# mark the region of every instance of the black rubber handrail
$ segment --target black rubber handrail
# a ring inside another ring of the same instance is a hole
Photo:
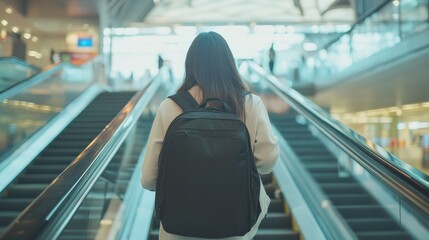
[[[76,158],[7,228],[0,237],[0,239],[32,239],[39,238],[43,231],[43,239],[55,239],[71,218],[80,204],[82,202],[114,155],[144,110],[145,107],[156,93],[158,88],[162,83],[162,79],[156,78],[146,85],[144,89],[136,93],[121,111],[93,141],[88,146],[83,152],[79,154]]]
[[[291,88],[286,88],[277,78],[273,76],[256,64],[252,62],[247,62],[253,71],[268,81],[269,84],[274,88],[276,93],[286,101],[298,112],[311,122],[314,126],[327,136],[332,141],[343,151],[351,157],[369,172],[380,180],[396,193],[416,206],[425,214],[429,216],[429,177],[380,147],[334,119],[327,113],[318,106]]]

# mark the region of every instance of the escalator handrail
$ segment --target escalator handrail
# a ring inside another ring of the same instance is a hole
[[[41,68],[35,65],[29,63],[19,58],[15,57],[0,57],[0,64],[4,62],[11,63],[15,63],[24,66],[33,70],[37,72],[42,70]]]
[[[78,67],[82,65],[74,65],[68,62],[63,62],[61,63],[53,64],[48,66],[41,71],[30,77],[17,82],[6,88],[0,91],[0,100],[12,97],[14,95],[24,91],[29,88],[39,83],[49,79],[53,75],[58,72],[65,67]],[[96,61],[91,60],[83,65],[88,64],[92,64]]]
[[[2,62],[15,63],[21,65],[22,65],[35,71],[41,71],[41,68],[37,66],[30,64],[19,58],[13,57],[0,57],[0,65]]]
[[[409,201],[416,206],[426,214],[429,214],[429,179],[426,175],[362,136],[352,130],[333,118],[325,111],[293,89],[282,84],[275,76],[271,75],[265,70],[253,62],[246,62],[250,68],[268,82],[293,108],[307,119],[337,145],[343,151],[350,156],[374,176],[378,178],[395,192],[400,194],[400,196]]]
[[[126,136],[132,129],[145,107],[156,92],[157,88],[161,83],[162,79],[155,77],[143,89],[136,93],[120,112],[103,130],[73,161],[4,231],[0,239],[33,239],[42,232],[49,232],[46,234],[60,234],[59,229],[64,227],[71,218],[78,207],[108,164]],[[63,220],[52,220],[56,218],[60,218]]]

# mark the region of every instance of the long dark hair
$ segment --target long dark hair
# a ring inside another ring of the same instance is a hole
[[[183,83],[178,92],[186,91],[195,85],[199,85],[202,90],[203,96],[203,101],[213,97],[221,99],[229,105],[237,116],[244,118],[244,101],[247,89],[238,72],[233,55],[225,39],[220,34],[213,32],[205,32],[199,34],[193,41],[187,53],[185,65],[185,78]]]

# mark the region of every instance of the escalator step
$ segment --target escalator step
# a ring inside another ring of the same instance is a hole
[[[254,239],[255,240],[299,240],[299,237],[297,233],[292,230],[278,229],[259,229],[257,234]]]
[[[383,217],[381,218],[388,217],[388,216],[384,208],[378,205],[364,205],[358,206],[354,205],[356,206],[338,206],[336,207],[339,212],[346,218],[348,219],[367,218],[378,218]]]
[[[333,194],[329,195],[330,200],[336,205],[339,206],[356,205],[360,204],[363,205],[370,205],[377,204],[377,203],[372,196],[367,193],[362,193],[364,194]]]
[[[72,156],[70,155],[76,156],[84,149],[80,148],[76,148],[60,149],[52,149],[48,147],[48,149],[44,150],[40,155],[44,157],[47,156]]]
[[[264,220],[261,222],[260,229],[273,229],[282,228],[280,229],[288,228],[292,228],[291,221],[291,217],[283,213],[272,213],[268,212]]]
[[[71,148],[79,148],[83,149],[87,147],[88,146],[88,142],[87,141],[77,140],[75,141],[54,141],[48,146],[51,148],[66,148],[64,149]]]
[[[269,207],[268,212],[283,213],[284,213],[284,203],[282,199],[272,199],[270,204]]]
[[[367,240],[409,240],[413,239],[411,236],[404,231],[381,231],[377,232],[359,232],[355,233],[358,238],[358,239]]]
[[[5,226],[5,227],[11,223],[20,213],[20,211],[4,211],[0,212],[0,226]]]
[[[18,199],[14,198],[2,198],[4,199],[0,199],[0,211],[20,211],[26,208],[34,199],[30,198],[22,198]]]
[[[357,183],[321,183],[320,186],[324,191],[325,193],[330,194],[362,194],[366,193],[366,191],[362,186]]]
[[[25,172],[27,174],[57,174],[57,175],[66,169],[69,165],[70,164],[65,164],[67,165],[33,165],[28,167]]]
[[[304,156],[302,155],[298,156],[301,161],[306,163],[315,162],[315,163],[320,162],[338,162],[336,158],[330,154],[328,155],[310,155]]]
[[[316,154],[319,155],[326,155],[328,156],[332,154],[325,148],[316,148],[300,147],[296,147],[292,150],[300,155],[305,155],[303,156]]]
[[[70,164],[75,158],[75,156],[45,156],[43,157],[37,157],[34,161],[34,165],[43,164],[50,164],[54,163],[61,164]]]
[[[88,142],[92,140],[94,137],[98,135],[98,133],[86,134],[84,135],[80,133],[72,132],[68,132],[68,133],[57,136],[54,140],[57,141],[88,141]]]
[[[338,173],[333,174],[331,173],[313,173],[312,176],[318,183],[352,183],[356,181],[353,177],[340,177]]]
[[[325,147],[320,141],[316,139],[304,140],[295,140],[290,139],[287,143],[293,147],[302,147],[321,148],[325,148]]]
[[[85,239],[87,240],[92,239],[96,239],[96,236],[98,232],[98,227],[97,229],[89,228],[85,228],[81,229],[65,229],[58,238],[59,240],[64,239]]]
[[[268,196],[272,199],[276,198],[275,197],[275,191],[277,190],[276,186],[272,183],[270,184],[268,184],[264,185],[265,189],[266,192]]]
[[[305,168],[311,173],[316,173],[316,174],[320,173],[324,173],[337,174],[339,171],[339,167],[337,163],[312,163],[308,164],[304,164]]]
[[[34,198],[40,194],[48,185],[49,184],[13,184],[8,188],[7,192],[7,196],[11,198],[15,197],[20,198],[30,198],[30,197]]]
[[[364,232],[376,231],[374,232],[383,231],[400,231],[402,230],[398,224],[393,219],[389,218],[364,218],[362,219],[352,219],[347,221],[347,222],[352,229],[357,232],[361,232],[366,231]]]
[[[262,182],[264,185],[267,184],[272,183],[273,179],[273,178],[272,174],[263,174],[265,175],[260,175]]]
[[[293,127],[295,128],[287,127],[283,127],[279,126],[278,129],[280,129],[280,131],[286,135],[290,134],[292,135],[311,134],[309,135],[313,134],[307,129],[309,128],[303,127]]]
[[[33,183],[37,182],[38,183],[49,184],[59,175],[57,174],[29,174],[25,173],[24,175],[23,173],[17,181],[19,183]]]
[[[286,133],[281,130],[278,131],[284,136],[287,141],[289,141],[289,139],[294,140],[301,140],[303,141],[315,138],[310,133],[302,134],[296,134]]]

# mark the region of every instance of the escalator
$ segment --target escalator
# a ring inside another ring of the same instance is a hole
[[[323,239],[426,239],[429,234],[429,177],[334,119],[325,111],[252,62],[244,63],[240,70],[245,79],[249,79],[253,89],[260,96],[268,110],[270,119],[280,143],[281,156],[274,172],[277,184],[284,193],[285,199],[304,238],[309,239],[319,238],[324,235]]]
[[[154,116],[148,104],[159,99],[156,95],[164,92],[158,89],[165,83],[164,79],[158,77],[148,83],[143,90],[136,92],[103,92],[93,99],[86,108],[81,111],[52,141],[0,194],[0,239],[33,239],[37,236],[42,239],[89,239],[98,238],[105,239],[106,222],[112,222],[111,217],[116,215],[120,216],[124,209],[117,207],[124,202],[125,207],[130,207],[130,201],[125,200],[130,193],[130,185],[138,183],[142,160],[141,154],[148,137]],[[134,194],[136,190],[131,189],[131,198],[135,198]],[[116,231],[117,227],[111,230]]]
[[[339,176],[339,166],[336,158],[319,139],[314,136],[306,124],[301,124],[296,121],[298,114],[292,110],[286,114],[280,115],[271,114],[270,117],[272,123],[278,130],[291,147],[296,154],[306,170],[327,196],[356,235],[358,239],[413,239],[411,235],[404,230],[373,197],[364,187],[351,176]]]
[[[383,156],[355,146],[361,146],[365,142],[352,142],[345,133],[342,139],[330,138],[328,127],[319,130],[314,126],[325,118],[319,116],[315,121],[306,111],[291,110],[300,109],[295,102],[285,107],[283,94],[288,91],[277,91],[277,98],[270,94],[263,86],[257,91],[266,104],[268,110],[273,110],[270,116],[273,125],[278,129],[282,153],[273,175],[262,176],[263,183],[268,194],[272,200],[268,214],[261,224],[255,239],[425,239],[428,227],[427,202],[424,194],[425,188],[420,187],[425,178],[416,178],[413,172],[400,170],[407,174],[407,178],[396,175],[394,171],[376,161],[388,161]],[[142,150],[147,138],[154,113],[159,103],[168,94],[161,94],[159,88],[152,83],[146,92],[135,100],[114,119],[88,148],[78,156],[71,165],[63,164],[67,169],[58,176],[56,181],[46,188],[43,193],[36,198],[7,229],[0,239],[31,239],[37,236],[42,239],[105,239],[110,238],[157,239],[159,224],[153,215],[154,193],[142,189],[139,182],[143,155]],[[73,122],[62,132],[78,135],[79,131],[91,131],[94,127],[85,127],[79,122]],[[290,184],[286,185],[284,175],[288,170],[300,192],[293,192]],[[339,149],[348,156],[347,161],[351,162],[349,168],[334,152],[331,145]],[[36,169],[38,157],[10,186],[22,184],[19,179],[27,174],[27,170]],[[304,222],[313,217],[322,232],[309,237],[315,230],[313,225]],[[0,201],[0,207],[16,214],[24,207],[5,207]],[[290,200],[301,193],[300,206]],[[60,138],[61,134],[52,144],[57,143],[71,137]],[[304,214],[304,206],[311,210],[313,215]],[[87,114],[104,115],[91,109]],[[80,146],[74,139],[71,144],[63,146]],[[59,154],[65,151],[58,148],[61,143],[54,148]],[[402,193],[403,189],[407,189],[408,196]],[[127,117],[117,117],[126,112]],[[6,194],[0,200],[9,199]],[[279,166],[288,166],[285,170]],[[390,199],[396,200],[396,206]],[[396,185],[389,185],[393,180]],[[60,197],[56,192],[61,190]],[[54,155],[51,160],[57,159]],[[285,151],[290,148],[291,152]]]
[[[136,92],[105,92],[96,97],[89,106],[82,111],[75,120],[70,123],[25,169],[9,186],[0,193],[0,233],[46,188],[58,175],[68,167],[71,163],[94,139],[119,112]]]

